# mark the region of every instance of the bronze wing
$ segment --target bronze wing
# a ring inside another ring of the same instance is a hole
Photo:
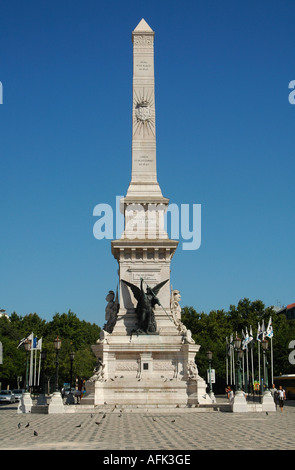
[[[166,284],[169,279],[168,279],[164,281],[163,281],[152,288],[151,288],[153,292],[155,295],[156,296],[161,288],[162,288],[164,284]]]
[[[128,286],[129,286],[133,293],[137,301],[140,301],[141,299],[141,289],[137,287],[137,286],[122,279],[122,282]]]

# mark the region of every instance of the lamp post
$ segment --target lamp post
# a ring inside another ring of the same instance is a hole
[[[263,339],[261,343],[262,343],[263,354],[264,364],[264,376],[265,392],[267,392],[269,391],[268,378],[268,367],[267,356],[268,344],[268,340],[264,339]]]
[[[26,339],[25,343],[24,341],[24,346],[26,353],[26,374],[25,391],[27,393],[29,389],[28,381],[29,383],[28,376],[28,360],[29,352],[31,349],[31,343],[32,341],[28,339]]]
[[[70,369],[70,389],[69,393],[67,397],[66,403],[70,405],[71,404],[75,404],[74,395],[73,397],[72,390],[72,381],[73,367],[73,363],[75,355],[75,354],[72,350],[69,355],[70,359],[71,368]]]
[[[55,340],[54,341],[54,345],[56,352],[56,387],[55,391],[57,392],[59,391],[58,386],[58,368],[59,364],[58,359],[59,350],[61,346],[61,339],[57,336]]]
[[[234,341],[234,347],[237,352],[238,356],[237,363],[237,386],[234,398],[233,407],[233,412],[247,412],[248,410],[245,395],[242,389],[241,378],[242,371],[241,362],[243,355],[243,351],[241,348],[241,344],[242,342],[240,338],[236,336],[235,340]]]
[[[61,346],[61,339],[57,336],[55,340],[54,341],[54,345],[56,352],[56,388],[55,392],[53,392],[49,405],[48,409],[48,413],[64,413],[64,406],[62,397],[60,392],[58,389],[58,364],[59,366],[58,358],[59,350]]]
[[[44,364],[46,359],[47,353],[45,350],[42,350],[41,353],[42,370],[42,387],[41,389],[45,396],[45,375],[44,368],[45,370]]]
[[[237,391],[241,391],[242,390],[241,381],[241,371],[242,373],[241,364],[241,360],[243,356],[243,352],[241,349],[241,339],[238,337],[236,337],[234,341],[234,347],[238,354],[237,367]]]
[[[45,381],[44,364],[47,354],[48,353],[44,350],[42,350],[41,353],[42,372],[41,387],[37,402],[37,405],[47,405],[47,402],[45,394]]]
[[[213,393],[212,386],[211,369],[211,363],[213,355],[214,354],[210,351],[207,351],[207,356],[209,364],[209,394],[210,398],[212,397]]]
[[[73,363],[75,356],[75,354],[72,350],[69,355],[70,357],[70,361],[71,365],[70,370],[70,391],[71,393],[72,381],[73,367]]]
[[[262,410],[265,411],[276,411],[275,402],[274,403],[274,398],[271,394],[268,383],[268,367],[267,357],[268,343],[267,339],[264,338],[261,343],[262,345],[264,364],[264,376],[265,390],[263,391],[262,400]]]

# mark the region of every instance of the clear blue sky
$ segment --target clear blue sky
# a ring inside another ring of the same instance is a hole
[[[3,102],[0,106],[1,244],[0,308],[23,315],[34,312],[49,321],[56,312],[74,311],[80,318],[103,326],[107,292],[117,286],[117,261],[112,257],[110,240],[96,240],[93,235],[93,210],[96,204],[107,203],[114,207],[116,195],[126,195],[131,175],[132,42],[131,33],[143,16],[155,33],[156,122],[158,179],[163,193],[173,203],[202,204],[202,244],[197,251],[184,251],[179,247],[172,261],[171,283],[182,292],[181,306],[191,305],[199,312],[228,307],[243,298],[260,299],[267,305],[294,303],[294,172],[295,106],[288,102],[288,83],[295,78],[295,5],[293,0],[217,1],[175,0],[125,1],[72,0],[28,1],[7,0],[1,3],[0,32],[0,80],[3,85]]]

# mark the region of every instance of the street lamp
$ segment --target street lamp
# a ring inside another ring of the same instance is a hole
[[[207,352],[207,356],[209,363],[209,396],[212,397],[213,393],[212,386],[211,369],[211,363],[213,355],[213,354],[210,350],[208,351]]]
[[[267,339],[263,339],[261,343],[262,343],[263,354],[264,362],[264,376],[265,392],[269,391],[268,380],[268,368],[267,355],[268,345],[268,341]]]
[[[59,350],[61,347],[61,339],[57,336],[55,340],[54,341],[54,345],[56,352],[56,390],[54,391],[58,392],[59,391],[58,386],[58,368],[59,364],[58,359]]]
[[[71,392],[72,382],[73,367],[73,363],[75,356],[75,354],[72,350],[69,355],[70,357],[71,368],[70,369],[70,390]]]
[[[28,392],[29,388],[29,386],[28,381],[29,383],[28,376],[28,358],[29,352],[31,349],[31,343],[32,341],[28,339],[26,339],[25,343],[24,341],[24,346],[26,353],[26,379],[25,388],[25,392]]]
[[[241,372],[242,374],[241,360],[243,356],[243,352],[241,349],[241,344],[242,342],[240,338],[236,336],[234,343],[235,350],[236,350],[238,354],[237,367],[237,391],[241,391],[242,390],[241,383]]]
[[[42,370],[42,389],[41,389],[45,396],[45,370],[44,372],[45,367],[44,367],[47,354],[48,353],[44,350],[42,350],[41,353]]]
[[[45,350],[42,350],[41,353],[42,371],[41,387],[40,390],[37,402],[37,405],[47,405],[47,402],[45,394],[45,377],[44,366],[47,353]]]
[[[73,363],[75,355],[75,354],[72,350],[69,354],[71,367],[70,370],[70,389],[69,393],[67,397],[66,403],[70,405],[75,403],[74,397],[72,393],[72,383],[73,367]]]

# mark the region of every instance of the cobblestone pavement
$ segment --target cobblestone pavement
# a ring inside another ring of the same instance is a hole
[[[295,402],[287,402],[283,411],[278,410],[269,414],[256,412],[236,413],[218,411],[204,412],[185,412],[171,413],[156,411],[138,413],[126,412],[92,413],[58,414],[18,414],[15,406],[0,406],[0,450],[123,450],[127,451],[140,450],[282,450],[294,450],[295,420]]]

